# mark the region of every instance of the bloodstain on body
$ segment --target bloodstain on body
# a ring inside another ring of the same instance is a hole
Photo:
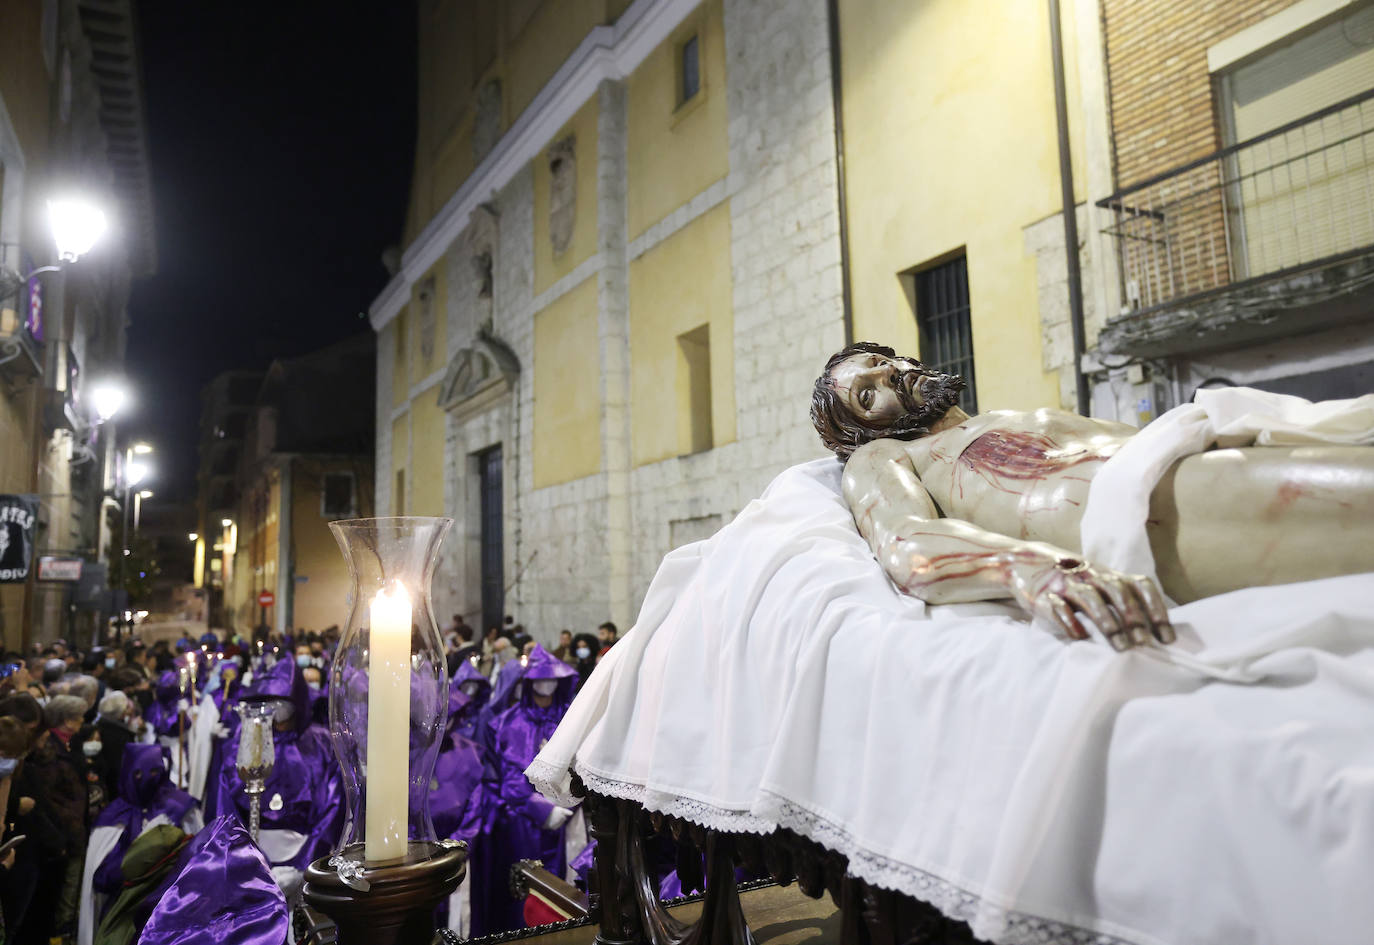
[[[1265,509],[1264,516],[1272,520],[1281,518],[1298,499],[1309,494],[1309,490],[1299,483],[1291,481],[1285,481],[1279,485],[1275,497]]]
[[[1046,435],[1028,432],[989,432],[975,439],[959,456],[958,465],[967,469],[1001,491],[1019,495],[1021,490],[1008,486],[1003,480],[1043,481],[1078,464],[1099,457],[1085,448],[1060,449],[1055,441]],[[1084,477],[1067,477],[1087,481]]]

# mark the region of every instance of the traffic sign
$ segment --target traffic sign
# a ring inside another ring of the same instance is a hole
[[[274,594],[270,591],[265,590],[258,592],[257,601],[261,607],[273,606],[275,599]]]

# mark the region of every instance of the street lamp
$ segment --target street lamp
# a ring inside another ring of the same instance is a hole
[[[119,562],[119,584],[122,588],[125,584],[125,559],[131,555],[130,525],[131,495],[133,488],[148,477],[152,473],[151,464],[133,459],[135,455],[146,455],[153,452],[153,447],[147,443],[140,442],[132,445],[124,452],[124,500],[122,509],[123,521],[123,547]],[[138,525],[138,514],[141,510],[141,501],[153,493],[143,490],[135,494],[139,508],[135,510],[133,526],[136,531]],[[121,612],[122,616],[120,625],[116,632],[118,640],[129,625],[127,615],[127,599],[125,607]]]
[[[92,403],[96,413],[98,423],[108,422],[122,407],[126,399],[126,393],[122,388],[112,382],[96,384],[92,391]]]
[[[78,197],[66,197],[48,201],[49,219],[59,258],[64,262],[73,262],[89,251],[107,229],[108,224],[104,213],[93,204]]]

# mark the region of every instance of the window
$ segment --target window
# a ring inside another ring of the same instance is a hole
[[[393,514],[398,515],[405,515],[405,470],[396,470],[395,477],[395,484],[393,496]]]
[[[914,272],[916,312],[921,360],[932,370],[961,375],[968,384],[961,394],[959,405],[971,415],[977,410],[966,257],[961,254],[956,259]]]
[[[350,518],[356,516],[356,509],[354,489],[355,481],[353,473],[328,473],[324,475],[322,487],[322,515],[327,518]]]
[[[698,34],[694,34],[683,42],[679,50],[679,90],[678,105],[685,104],[700,92],[700,43]]]
[[[678,337],[678,440],[681,454],[701,452],[713,448],[712,404],[710,371],[710,352],[709,325],[703,325]]]
[[[1374,123],[1374,100],[1367,98],[1327,113],[1324,118],[1305,120],[1369,90],[1374,76],[1374,6],[1364,5],[1338,18],[1295,35],[1276,36],[1256,55],[1244,58],[1217,76],[1224,143],[1243,145],[1228,161],[1228,175],[1234,182],[1226,190],[1234,264],[1238,274],[1255,276],[1362,248],[1374,241],[1374,202],[1371,198],[1370,128]],[[1250,147],[1243,144],[1271,131],[1276,133]]]

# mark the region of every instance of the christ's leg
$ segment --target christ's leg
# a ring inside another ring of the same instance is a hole
[[[1244,587],[1287,583],[1374,570],[1374,447],[1319,447],[1258,447],[1218,450],[1183,459],[1169,471],[1153,493],[1148,531],[1162,587],[1171,598],[1183,602]]]

